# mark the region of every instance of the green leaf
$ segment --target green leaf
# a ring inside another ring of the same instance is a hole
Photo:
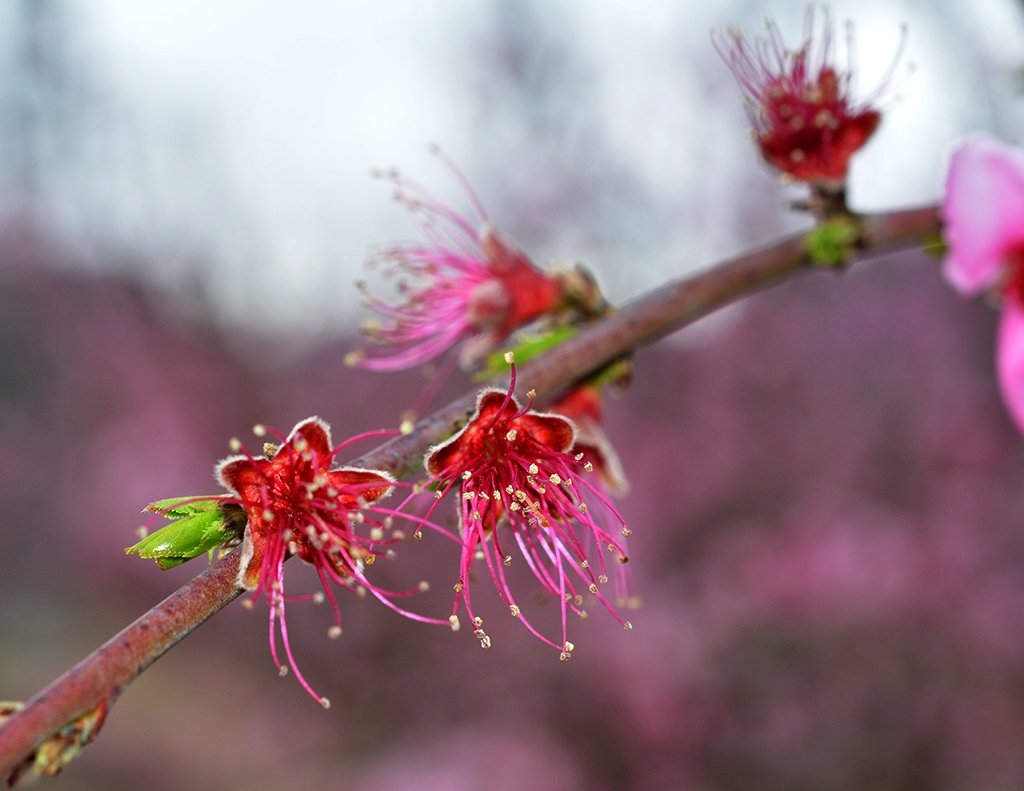
[[[861,238],[861,227],[854,217],[843,215],[823,221],[805,236],[805,246],[809,256],[815,264],[827,267],[840,267],[847,261]]]
[[[171,517],[183,517],[145,537],[141,541],[124,551],[128,554],[137,554],[143,558],[155,559],[159,566],[165,570],[205,553],[211,552],[232,537],[232,533],[225,525],[225,515],[217,501],[201,500],[192,497],[166,500],[153,504],[146,509]]]
[[[215,495],[207,496],[194,496],[170,498],[149,504],[145,510],[171,518],[181,518],[216,509],[219,505],[220,497]]]
[[[491,354],[486,358],[483,368],[474,375],[475,381],[483,381],[507,374],[508,370],[508,364],[505,360],[505,354],[509,351],[514,352],[516,364],[521,365],[525,363],[574,336],[577,332],[577,328],[570,326],[562,326],[540,335],[523,336],[517,345],[510,348],[504,348]]]

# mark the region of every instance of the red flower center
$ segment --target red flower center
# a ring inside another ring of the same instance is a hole
[[[1024,308],[1024,244],[1012,249],[1006,256],[1006,269],[1005,280],[1003,284],[1003,293],[1005,298],[1014,300],[1018,307]]]

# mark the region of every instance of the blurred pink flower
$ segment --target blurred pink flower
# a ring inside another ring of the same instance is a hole
[[[567,640],[567,611],[571,609],[584,617],[583,597],[568,575],[574,570],[589,591],[627,628],[631,626],[619,616],[597,587],[609,580],[601,547],[616,552],[620,563],[629,561],[622,544],[597,523],[581,497],[581,489],[593,494],[622,526],[622,535],[630,533],[623,520],[601,492],[583,479],[582,455],[570,455],[577,434],[573,422],[559,415],[534,412],[530,405],[522,408],[514,395],[515,365],[508,392],[488,388],[480,393],[474,415],[467,425],[449,440],[430,449],[423,463],[433,482],[438,482],[438,499],[459,483],[460,527],[463,548],[452,619],[453,628],[458,624],[457,610],[462,600],[483,647],[491,645],[480,620],[473,613],[470,597],[471,564],[478,553],[484,558],[502,600],[533,634],[561,651],[561,659],[568,659],[573,646]],[[562,635],[560,644],[541,635],[520,612],[502,569],[513,560],[500,543],[497,529],[505,518],[526,562],[543,587],[561,599]],[[573,524],[582,524],[597,543],[599,574],[595,575]]]
[[[819,31],[815,6],[810,6],[806,15],[804,39],[796,49],[787,48],[776,23],[770,19],[766,21],[767,37],[757,39],[751,47],[738,30],[712,31],[713,43],[735,76],[743,92],[755,139],[765,160],[784,173],[800,181],[839,186],[845,181],[850,157],[866,143],[881,122],[881,113],[873,106],[889,85],[893,73],[902,56],[902,42],[885,77],[877,89],[864,99],[854,100],[852,96],[853,70],[838,70],[833,54],[833,27],[830,13],[826,8]]]
[[[364,284],[359,283],[369,307],[381,315],[383,322],[369,321],[363,327],[372,344],[386,349],[379,354],[354,351],[348,362],[370,370],[389,371],[409,368],[426,362],[462,343],[459,359],[464,368],[470,368],[514,331],[557,307],[564,297],[561,284],[537,268],[524,254],[501,236],[491,225],[479,201],[461,174],[448,163],[466,190],[476,215],[475,222],[468,220],[419,185],[393,172],[387,175],[397,188],[396,198],[408,208],[427,239],[427,243],[395,246],[383,250],[378,257],[385,263],[385,276],[410,275],[414,282],[399,280],[398,288],[405,301],[395,306],[369,294]]]
[[[328,580],[364,596],[367,591],[395,611],[417,620],[440,624],[445,622],[410,613],[397,607],[390,599],[414,594],[422,588],[401,592],[385,591],[367,580],[365,569],[383,549],[397,542],[398,537],[384,538],[385,522],[366,516],[364,510],[391,493],[395,480],[386,472],[353,468],[329,469],[339,449],[367,436],[392,432],[373,432],[355,437],[337,447],[332,447],[328,425],[315,416],[299,423],[279,446],[265,444],[265,458],[255,458],[247,452],[223,460],[217,467],[217,477],[235,496],[234,501],[245,509],[247,521],[239,570],[239,585],[267,598],[270,608],[270,641],[273,658],[283,674],[288,670],[277,658],[275,619],[280,618],[280,629],[288,663],[303,687],[326,707],[330,703],[315,693],[297,668],[289,642],[284,607],[286,601],[322,600],[321,595],[285,596],[283,564],[293,554],[314,566],[334,613],[334,623],[328,634],[334,638],[341,634],[340,613]],[[371,524],[370,539],[356,534],[355,525]]]
[[[988,288],[996,287],[1002,294],[1002,312],[996,346],[996,370],[1001,391],[1009,412],[1019,428],[1024,432],[1024,150],[1003,143],[986,135],[978,134],[970,137],[955,150],[951,157],[942,211],[949,251],[942,271],[950,284],[963,294],[972,295]]]

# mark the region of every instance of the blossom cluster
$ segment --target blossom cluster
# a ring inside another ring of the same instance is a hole
[[[332,447],[328,424],[315,417],[302,421],[286,436],[257,425],[256,434],[276,433],[280,444],[265,443],[263,456],[253,456],[235,441],[236,454],[217,464],[216,476],[230,494],[216,498],[223,505],[241,507],[246,517],[238,576],[238,587],[254,592],[248,602],[263,597],[268,601],[271,653],[283,676],[291,669],[305,689],[326,707],[330,702],[316,694],[297,667],[290,643],[285,612],[286,602],[329,600],[335,618],[328,636],[341,636],[340,611],[330,584],[376,598],[396,612],[419,621],[459,628],[458,605],[464,604],[474,632],[485,648],[491,643],[470,600],[471,564],[481,556],[504,602],[526,627],[568,659],[574,647],[567,637],[566,612],[573,611],[584,617],[584,594],[591,594],[628,628],[598,587],[609,579],[602,547],[614,553],[618,565],[628,561],[624,537],[631,531],[608,499],[600,480],[589,482],[586,477],[597,468],[622,475],[606,441],[577,451],[577,427],[567,416],[521,407],[514,394],[515,366],[508,391],[482,390],[474,416],[460,432],[429,451],[423,463],[429,476],[397,510],[380,505],[398,484],[388,472],[350,467],[332,468],[337,452],[357,440],[390,432],[372,432]],[[423,526],[446,532],[430,519],[436,501],[423,518],[401,510],[428,486],[435,486],[437,501],[454,488],[458,488],[461,554],[454,611],[448,619],[428,617],[399,607],[394,600],[428,589],[426,581],[407,591],[388,591],[372,581],[369,570],[378,556],[389,554],[406,533],[393,528],[396,517],[413,521],[417,535]],[[557,643],[541,634],[522,613],[503,571],[513,560],[506,552],[507,541],[515,542],[523,559],[545,589],[561,600],[562,633]],[[324,590],[319,594],[288,595],[285,591],[284,562],[294,555],[314,567]],[[587,503],[588,499],[604,509],[620,527],[618,536],[603,528]],[[580,527],[599,552],[593,564],[576,528]],[[287,662],[280,661],[276,642],[279,628]]]
[[[622,465],[601,425],[602,392],[616,363],[568,389],[541,411],[534,409],[535,393],[517,397],[515,354],[503,355],[511,370],[508,388],[483,388],[467,425],[425,453],[426,479],[413,486],[396,481],[386,470],[335,466],[337,454],[356,440],[397,432],[370,432],[333,447],[327,423],[310,417],[255,456],[238,444],[215,472],[228,495],[161,501],[152,510],[179,520],[174,537],[152,537],[129,549],[169,567],[230,541],[241,543],[238,585],[268,602],[271,655],[284,676],[290,669],[309,693],[328,706],[297,669],[288,634],[284,604],[304,600],[328,601],[335,615],[329,636],[341,635],[341,614],[332,585],[375,598],[393,610],[418,621],[460,629],[463,609],[482,647],[492,644],[470,594],[481,563],[510,614],[566,660],[572,656],[568,614],[586,618],[588,604],[598,603],[626,628],[632,627],[617,610],[636,605],[628,572],[627,523],[609,499],[629,491]],[[610,310],[593,277],[583,267],[542,269],[494,227],[462,173],[445,160],[465,191],[473,214],[468,218],[398,172],[385,174],[426,241],[383,247],[371,261],[396,283],[397,304],[376,296],[360,283],[367,304],[379,317],[364,327],[370,346],[350,354],[345,362],[375,371],[403,370],[442,358],[440,377],[455,368],[493,370],[518,332],[533,325],[541,334],[520,347],[536,354],[572,335],[578,327]],[[760,153],[775,168],[823,193],[842,195],[851,156],[867,142],[882,121],[877,101],[890,82],[903,45],[878,90],[866,98],[854,99],[853,72],[835,64],[831,16],[808,11],[805,39],[795,50],[786,47],[777,26],[769,21],[767,38],[748,45],[740,33],[715,34],[713,41],[740,83]],[[952,251],[946,272],[957,287],[970,292],[1008,271],[1002,282],[1006,305],[999,360],[1001,380],[1015,416],[1024,427],[1024,157],[979,143],[954,157],[946,209]],[[409,611],[395,602],[427,589],[427,583],[394,592],[374,582],[371,567],[379,556],[393,556],[406,535],[395,520],[412,522],[414,538],[426,527],[448,537],[460,547],[451,615],[437,618]],[[553,639],[524,612],[507,570],[519,557],[543,589],[559,602],[561,628]],[[285,594],[284,563],[294,555],[315,569],[323,590],[315,594]],[[433,520],[447,494],[457,498],[457,533]],[[995,189],[994,211],[976,212],[979,193]],[[392,509],[383,503],[400,486],[410,487],[408,496]],[[435,498],[420,516],[415,509],[428,490]],[[602,587],[615,576],[615,598]],[[279,632],[286,661],[278,657]]]

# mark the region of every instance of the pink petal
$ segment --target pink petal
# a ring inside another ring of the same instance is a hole
[[[1024,243],[1024,152],[985,135],[970,136],[952,155],[946,185],[946,192],[942,212],[946,224],[945,235],[950,248],[943,271],[946,278],[960,293],[973,294],[994,282],[1008,252]]]
[[[313,452],[318,464],[329,464],[332,449],[329,425],[318,417],[311,417],[298,423],[286,439],[289,444],[293,443],[296,438],[300,436],[307,442],[309,450]]]
[[[424,467],[429,475],[437,477],[461,460],[466,448],[481,431],[485,430],[505,401],[507,392],[493,388],[482,390],[478,397],[474,414],[466,426],[447,440],[428,449],[424,462]],[[520,410],[518,401],[513,394],[505,411],[508,416]]]
[[[1006,300],[998,331],[996,358],[996,367],[1001,392],[1008,411],[1020,430],[1024,433],[1024,312],[1013,300]]]
[[[531,412],[524,415],[515,422],[516,427],[521,427],[525,434],[544,447],[559,453],[567,453],[572,447],[576,438],[576,428],[572,421],[561,415],[550,413],[539,413]]]
[[[356,507],[359,502],[370,504],[386,497],[392,492],[394,480],[387,472],[350,467],[346,467],[326,474],[331,486],[340,491],[344,503],[351,508]]]
[[[265,482],[265,478],[257,462],[255,462],[244,456],[231,456],[219,462],[215,469],[215,477],[223,486],[240,498],[247,501],[253,499],[252,491],[254,486],[256,491]]]

